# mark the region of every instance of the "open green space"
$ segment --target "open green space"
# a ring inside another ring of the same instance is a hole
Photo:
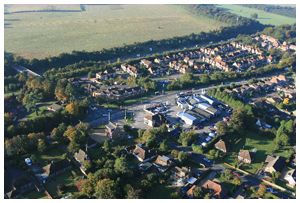
[[[56,198],[64,194],[69,193],[77,192],[78,191],[75,185],[76,182],[78,178],[79,172],[78,172],[74,170],[70,170],[72,171],[67,171],[60,175],[56,177],[55,177],[48,182],[47,182],[45,186],[48,191],[51,195],[52,197]],[[59,194],[61,193],[58,191],[58,185],[61,185],[62,183],[65,187],[63,194]]]
[[[26,58],[41,58],[58,55],[63,52],[70,52],[74,50],[81,50],[92,51],[121,46],[125,44],[132,44],[136,42],[143,42],[151,39],[156,40],[206,31],[215,30],[227,24],[202,16],[194,15],[179,5],[85,5],[85,11],[73,12],[62,10],[69,10],[66,5],[60,10],[57,4],[55,12],[29,12],[5,14],[5,27],[4,31],[5,39],[5,51],[11,52]],[[38,10],[37,4],[31,8],[27,5],[21,10]],[[5,10],[17,10],[13,5],[9,5]],[[72,4],[70,9],[75,9]],[[46,6],[42,6],[42,10]]]
[[[155,185],[155,187],[151,188],[151,189],[147,194],[146,192],[146,197],[144,198],[148,199],[146,198],[151,198],[155,197],[157,199],[169,199],[171,198],[170,194],[176,191],[176,188],[165,185],[157,184],[159,185]]]
[[[58,161],[64,159],[65,152],[62,148],[61,146],[55,145],[50,149],[48,149],[43,153],[38,153],[38,152],[34,154],[35,158],[37,163],[42,164],[40,165],[44,166],[48,164],[52,161]]]
[[[274,151],[274,147],[273,139],[265,136],[262,136],[258,134],[251,132],[247,132],[243,138],[237,139],[233,146],[232,144],[233,149],[230,149],[231,152],[227,155],[224,161],[230,164],[235,165],[236,159],[237,161],[237,156],[240,149],[243,149],[251,151],[251,150],[256,149],[256,151],[252,157],[252,163],[250,164],[245,164],[240,168],[252,173],[256,173],[263,165],[263,163],[265,160],[267,156],[272,154],[282,156],[288,158],[290,147],[281,148],[281,149]]]
[[[251,8],[245,7],[238,5],[224,4],[220,4],[222,5],[218,5],[218,7],[224,8],[231,12],[232,13],[245,17],[251,18],[251,15],[255,13],[259,14],[258,15],[258,21],[263,24],[269,24],[277,26],[277,25],[288,24],[292,24],[296,23],[296,18],[293,18],[280,15],[272,13],[266,12],[262,10]]]

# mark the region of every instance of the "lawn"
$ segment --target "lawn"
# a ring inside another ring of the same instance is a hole
[[[146,197],[144,198],[149,199],[171,199],[170,194],[176,191],[178,189],[176,188],[165,185],[157,185],[151,189],[150,190],[150,191],[146,193]]]
[[[225,158],[225,161],[233,165],[234,165],[239,150],[243,148],[250,151],[254,149],[256,149],[257,150],[250,165],[244,164],[241,168],[245,170],[252,173],[256,173],[256,171],[262,167],[262,163],[266,160],[267,155],[272,154],[274,149],[273,139],[266,137],[261,136],[255,133],[249,132],[245,135],[245,138],[237,140],[237,141],[234,145],[234,149],[231,149],[232,152]],[[289,156],[288,150],[292,148],[291,147],[287,147],[276,151],[274,153],[276,155],[282,156],[287,158],[288,154]]]
[[[35,156],[37,163],[38,163],[43,166],[47,165],[48,164],[52,161],[58,161],[64,159],[64,157],[65,151],[60,147],[57,145],[50,149],[48,149],[43,153],[36,153]]]
[[[52,181],[47,182],[45,186],[47,190],[51,195],[52,197],[56,198],[60,196],[59,192],[57,188],[58,185],[63,184],[66,186],[66,191],[65,189],[64,194],[69,193],[77,192],[78,191],[75,185],[76,181],[77,181],[79,176],[81,176],[83,175],[79,173],[79,171],[72,170],[70,171],[64,172],[64,173],[52,179],[50,180]]]
[[[74,50],[82,50],[91,51],[120,46],[137,42],[143,42],[151,39],[156,40],[185,35],[218,29],[226,24],[206,17],[192,14],[181,6],[177,5],[85,5],[85,11],[74,12],[68,11],[65,12],[56,5],[56,9],[61,11],[49,12],[29,12],[5,14],[4,18],[5,24],[4,32],[5,44],[5,51],[12,52],[26,58],[41,58],[58,55],[63,52],[70,52]],[[33,5],[32,8],[27,5],[20,10],[38,10],[38,5]],[[13,5],[6,6],[5,10],[19,10]],[[78,9],[71,5],[71,10]],[[66,5],[63,5],[65,10],[69,9]],[[41,9],[45,9],[45,4]]]
[[[49,102],[44,102],[38,105],[37,109],[37,113],[36,111],[31,112],[30,114],[25,117],[28,119],[32,119],[40,115],[45,114],[50,114],[53,112],[48,111],[47,108],[49,106],[54,103],[55,103],[55,101],[51,101]]]
[[[251,14],[256,13],[258,14],[258,21],[263,24],[279,25],[286,24],[291,24],[296,23],[296,18],[293,18],[280,15],[263,11],[258,9],[245,7],[238,5],[224,4],[222,4],[217,6],[227,9],[231,12],[233,13],[241,16],[250,18],[251,16]]]

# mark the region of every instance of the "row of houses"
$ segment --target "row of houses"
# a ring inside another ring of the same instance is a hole
[[[283,51],[296,51],[296,45],[292,44],[289,44],[285,41],[282,43],[277,39],[271,36],[265,35],[266,34],[262,34],[258,36],[255,36],[254,39],[261,44],[259,45],[264,48],[271,49],[279,49]]]
[[[131,87],[124,85],[113,85],[113,86],[97,88],[93,88],[95,89],[91,91],[93,97],[99,98],[111,101],[118,101],[141,95],[146,91],[142,88],[138,86]]]

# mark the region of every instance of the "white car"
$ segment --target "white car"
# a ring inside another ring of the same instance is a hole
[[[27,158],[26,157],[25,162],[27,166],[31,166],[32,164],[32,160],[29,158]]]
[[[212,138],[211,137],[206,137],[205,139],[208,143]]]
[[[206,144],[208,143],[204,142],[200,144],[204,147],[208,145]]]

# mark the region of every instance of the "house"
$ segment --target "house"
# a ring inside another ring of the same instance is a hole
[[[177,116],[181,119],[188,125],[193,125],[197,122],[197,118],[193,116],[192,115],[185,112],[179,112],[178,111]]]
[[[62,109],[62,106],[55,103],[53,104],[51,104],[51,105],[47,107],[47,110],[51,111],[56,112]]]
[[[278,156],[275,157],[268,155],[265,161],[267,164],[264,170],[264,171],[269,173],[271,174],[275,172],[281,172],[286,165],[286,161],[285,158]]]
[[[116,75],[115,73],[108,73],[106,69],[105,71],[101,72],[97,72],[96,75],[96,79],[101,81],[102,80],[108,80],[117,76]]]
[[[147,114],[144,118],[144,123],[151,127],[158,127],[165,123],[166,121],[165,117],[161,114],[158,113],[153,115],[151,114]]]
[[[218,198],[222,198],[223,194],[222,187],[220,184],[211,180],[208,180],[204,182],[201,186],[202,188],[210,190],[213,197]]]
[[[111,139],[120,139],[125,138],[125,133],[121,128],[121,127],[116,124],[115,124],[111,122],[109,122],[106,126],[105,124],[106,129],[105,132],[107,136]]]
[[[143,172],[147,171],[151,169],[152,165],[150,162],[144,162],[140,164],[139,165],[139,170],[143,171]]]
[[[160,172],[165,172],[173,163],[171,159],[167,156],[163,155],[162,156],[160,155],[159,154],[154,162],[154,165],[157,167]]]
[[[227,150],[225,142],[223,140],[219,140],[215,145],[215,148],[225,153],[227,152]]]
[[[188,198],[194,198],[194,191],[197,186],[195,185],[194,185],[189,189],[187,190],[186,195]]]
[[[173,170],[175,177],[180,178],[182,178],[187,177],[190,172],[189,168],[185,167],[181,167],[175,166]]]
[[[155,157],[154,154],[154,152],[146,147],[141,145],[142,144],[137,144],[134,150],[133,149],[133,154],[139,161],[144,162],[148,161],[153,158]]]
[[[83,174],[87,175],[86,173],[87,169],[85,168],[85,164],[88,162],[90,162],[90,160],[86,152],[81,149],[80,148],[78,152],[76,152],[75,151],[74,158],[77,162],[79,164],[80,170],[81,170]]]
[[[247,150],[240,150],[239,154],[238,155],[238,160],[245,163],[250,164],[251,162],[251,156],[249,151]]]
[[[281,179],[282,179],[287,182],[287,184],[288,186],[293,188],[294,187],[296,186],[296,169],[291,169],[285,168],[282,173],[281,175]]]
[[[152,66],[152,62],[146,59],[142,59],[140,63],[140,64],[145,66],[147,69],[151,66]]]
[[[12,167],[14,166],[9,166],[5,165],[4,168],[4,198],[7,199],[14,199],[22,197],[23,194],[30,192],[35,190],[35,185],[32,179],[29,174],[28,174],[24,171],[18,168]]]
[[[44,167],[43,168],[44,174],[47,180],[48,179],[49,179],[65,172],[66,171],[71,169],[72,167],[69,161],[65,159],[55,162],[53,161],[50,161],[52,162]]]

